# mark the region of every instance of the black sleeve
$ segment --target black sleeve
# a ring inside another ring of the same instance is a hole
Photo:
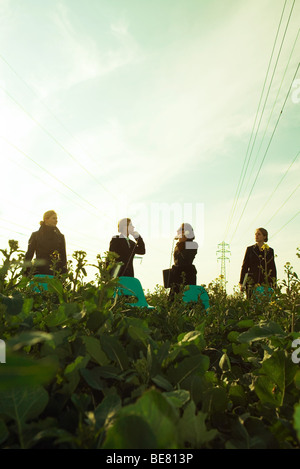
[[[34,233],[32,233],[28,243],[28,247],[27,251],[25,255],[25,261],[31,261],[33,257],[36,250],[36,234]]]
[[[277,278],[277,272],[275,263],[275,259],[274,250],[271,248],[272,249],[271,254],[272,255],[269,267],[268,268],[271,272],[270,271],[270,276],[273,280],[274,277],[276,282]]]
[[[239,283],[242,284],[244,280],[245,275],[248,271],[249,263],[249,248],[247,248],[245,254],[241,270],[240,279]]]
[[[145,245],[143,240],[141,236],[139,236],[136,241],[135,253],[138,254],[145,254],[146,250],[145,249]]]
[[[24,271],[25,275],[28,275],[30,271],[31,267],[31,261],[35,253],[36,249],[36,233],[32,233],[32,234],[28,242],[28,246],[27,251],[24,258]]]
[[[61,260],[62,267],[64,274],[67,270],[67,261],[66,248],[66,244],[64,235],[62,235],[62,243]]]

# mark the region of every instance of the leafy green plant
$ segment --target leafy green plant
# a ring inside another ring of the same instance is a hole
[[[194,448],[223,449],[242,448],[253,449],[300,448],[299,402],[300,374],[299,364],[292,362],[292,342],[300,337],[299,316],[299,282],[291,267],[286,270],[287,280],[276,288],[272,296],[254,300],[246,300],[241,293],[227,295],[216,281],[206,287],[211,301],[208,314],[202,304],[183,304],[179,296],[171,303],[166,290],[158,285],[153,293],[147,292],[147,300],[155,309],[130,307],[114,294],[118,280],[110,275],[117,262],[112,254],[97,257],[95,281],[86,282],[86,254],[81,251],[75,252],[67,273],[49,280],[47,291],[35,291],[36,280],[23,276],[21,258],[13,259],[18,245],[10,242],[10,250],[2,250],[4,260],[1,268],[0,337],[6,343],[6,363],[0,363],[0,445],[4,448],[95,449],[140,448],[163,449]],[[5,299],[17,294],[23,298],[16,308],[9,308]],[[295,318],[291,324],[291,311]]]

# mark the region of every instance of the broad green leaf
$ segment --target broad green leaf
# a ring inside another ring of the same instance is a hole
[[[297,437],[300,443],[300,403],[296,405],[295,408],[293,419],[294,421],[294,429],[296,430],[297,436]]]
[[[242,419],[236,416],[236,417],[232,419],[228,419],[227,426],[228,424],[228,433],[229,439],[225,445],[225,449],[250,449],[250,437],[245,427]]]
[[[241,344],[232,343],[232,350],[235,355],[239,355],[243,357],[244,359],[248,359],[248,358],[253,356],[253,354],[250,349],[248,343],[239,343]]]
[[[229,391],[229,397],[232,401],[234,406],[246,405],[247,401],[247,395],[244,389],[241,385],[234,383],[230,386]]]
[[[12,388],[26,386],[34,386],[36,385],[45,384],[54,378],[56,372],[58,367],[58,364],[56,360],[49,357],[44,358],[39,360],[35,360],[31,358],[8,351],[6,359],[6,364],[0,366],[0,391],[8,390]]]
[[[12,419],[16,422],[21,447],[24,448],[23,428],[25,423],[39,416],[45,408],[49,399],[47,391],[41,386],[31,387],[14,388],[7,391],[0,391],[0,414],[4,415]]]
[[[249,416],[244,423],[245,428],[250,436],[250,449],[279,449],[278,442],[273,433],[265,424],[261,418]],[[287,429],[287,435],[289,432],[284,423],[281,423],[278,419],[278,423],[283,427]]]
[[[9,432],[5,423],[3,419],[0,419],[0,445],[8,438],[9,434]]]
[[[191,375],[197,373],[203,373],[208,370],[209,366],[209,357],[201,354],[197,354],[190,357],[185,358],[178,364],[172,363],[169,367],[167,375],[171,382],[175,384],[180,384],[187,378]]]
[[[83,336],[82,340],[86,346],[87,353],[100,365],[103,366],[108,365],[110,362],[106,355],[102,349],[100,344],[100,340],[94,337],[90,336]]]
[[[228,340],[233,343],[239,341],[237,340],[240,335],[240,333],[236,331],[231,331],[227,336]]]
[[[24,298],[23,306],[22,308],[22,312],[26,314],[26,315],[30,313],[32,311],[33,303],[33,298]]]
[[[88,408],[91,402],[91,396],[84,393],[74,394],[76,393],[72,394],[71,399],[72,402],[78,411],[78,412],[83,414],[84,415],[88,410]]]
[[[275,407],[279,407],[282,405],[282,401],[283,395],[281,391],[275,393],[275,389],[274,382],[266,376],[261,376],[256,380],[254,388],[257,395],[262,403],[266,403],[271,405]]]
[[[283,401],[285,394],[286,387],[293,381],[298,369],[296,365],[286,356],[284,350],[278,350],[269,358],[263,361],[262,366],[259,371],[259,376],[255,383],[254,389],[262,403],[269,403],[277,407],[283,405]]]
[[[117,419],[112,426],[108,429],[104,443],[102,447],[104,449],[154,449],[159,447],[155,433],[148,424],[142,417],[135,415],[126,415]]]
[[[168,356],[171,344],[169,341],[165,341],[160,347],[157,354],[157,360],[160,365],[161,365]]]
[[[45,322],[48,327],[55,327],[63,324],[66,322],[68,318],[65,310],[65,306],[61,305],[57,310],[51,313],[46,317]]]
[[[112,394],[105,397],[102,401],[97,407],[94,412],[96,423],[96,428],[99,429],[105,426],[110,425],[111,421],[115,416],[117,412],[121,409],[122,405],[120,397],[116,394]]]
[[[219,366],[223,372],[229,370],[231,370],[231,365],[230,360],[226,352],[224,352],[219,361]]]
[[[78,312],[78,308],[79,308],[77,303],[63,303],[65,304],[61,304],[57,310],[52,312],[48,316],[45,320],[46,325],[49,327],[55,327],[61,325],[62,325],[67,322],[69,318],[75,316]]]
[[[63,329],[51,332],[52,339],[44,342],[40,348],[41,356],[53,355],[54,354],[61,359],[67,358],[68,360],[71,353],[71,346],[69,342],[68,343],[68,338],[71,334],[71,330],[68,328],[63,328]]]
[[[181,447],[184,447],[186,444],[191,445],[192,448],[199,449],[205,447],[205,444],[210,442],[218,435],[218,431],[215,429],[207,429],[205,422],[209,414],[199,411],[196,415],[196,406],[192,400],[187,406],[184,411],[183,415],[179,422],[179,431],[181,442]]]
[[[80,381],[80,370],[84,369],[88,363],[90,359],[89,355],[85,356],[79,356],[71,363],[65,368],[64,374],[67,381],[62,388],[62,392],[65,394],[70,395],[74,392]]]
[[[64,444],[66,443],[75,446],[78,441],[77,437],[73,434],[70,432],[60,428],[55,427],[39,431],[37,435],[33,438],[33,443],[36,444],[48,439],[54,440],[53,444],[55,445]]]
[[[129,367],[129,361],[124,348],[118,339],[112,336],[102,334],[100,337],[100,342],[103,350],[109,359],[118,364],[118,365],[122,371],[123,371]]]
[[[227,410],[228,406],[228,398],[226,392],[223,388],[219,387],[214,387],[207,390],[204,394],[202,409],[202,411],[208,413],[208,414],[216,412],[223,412]]]
[[[23,302],[24,300],[22,295],[18,292],[17,292],[12,296],[6,296],[2,294],[0,294],[0,303],[2,303],[6,306],[8,314],[13,316],[18,315],[21,311],[23,306]]]
[[[101,369],[100,367],[96,367],[92,369],[90,369],[84,368],[80,369],[80,373],[86,382],[91,388],[96,389],[102,391],[106,386],[105,382],[101,379]]]
[[[263,321],[260,324],[250,328],[249,330],[243,333],[239,336],[238,340],[243,343],[248,343],[277,335],[282,336],[285,334],[281,327],[276,323],[272,321],[267,322]]]
[[[51,278],[47,280],[49,293],[50,292],[55,293],[58,295],[60,301],[63,301],[63,297],[64,291],[62,283],[56,278]]]
[[[7,345],[14,351],[18,350],[25,346],[29,345],[31,346],[45,341],[49,341],[53,339],[53,335],[42,331],[27,331],[29,332],[24,332],[14,337],[8,341]]]
[[[205,347],[205,341],[203,335],[204,334],[200,331],[194,330],[196,331],[191,331],[187,333],[183,333],[178,336],[178,344],[181,345],[192,343],[196,345],[201,349]]]
[[[70,374],[80,370],[80,369],[85,368],[90,358],[89,356],[83,357],[85,356],[79,356],[71,363],[66,367],[64,373],[66,376]]]
[[[171,391],[173,390],[173,386],[172,385],[167,379],[160,375],[156,375],[156,376],[152,378],[152,381],[159,387],[167,391]]]
[[[165,449],[177,448],[177,430],[176,425],[178,421],[179,417],[178,411],[168,401],[161,393],[155,390],[151,390],[145,392],[137,401],[135,404],[129,405],[122,408],[118,415],[120,418],[126,416],[133,415],[138,416],[144,420],[150,426],[152,433],[156,435],[158,448]]]
[[[105,367],[104,366],[100,367],[99,376],[100,376],[107,379],[113,379],[121,381],[123,380],[123,377],[121,375],[121,371],[118,367],[111,365]]]
[[[244,319],[246,320],[242,320],[237,323],[237,327],[240,328],[249,328],[254,326],[254,321],[251,319]]]
[[[130,325],[128,328],[128,333],[130,337],[134,340],[140,341],[145,345],[147,345],[149,337],[148,333],[143,329],[137,326]]]
[[[296,373],[294,379],[295,382],[296,388],[300,390],[300,368]]]
[[[164,392],[163,395],[172,404],[176,407],[179,408],[183,407],[190,399],[190,392],[186,390],[182,389],[181,390],[177,390],[169,392]]]
[[[146,321],[140,318],[130,317],[125,317],[122,323],[124,323],[125,327],[132,327],[140,329],[146,334],[148,335],[150,332],[149,326],[148,325]]]

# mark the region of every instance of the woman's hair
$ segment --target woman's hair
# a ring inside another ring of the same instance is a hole
[[[195,238],[194,231],[192,227],[189,223],[182,223],[181,227],[182,233],[187,239],[189,239],[193,240]]]
[[[43,220],[41,222],[40,220],[40,225],[44,225],[46,220],[50,218],[51,216],[56,215],[56,212],[54,210],[50,210],[46,212],[45,212],[43,216]]]
[[[124,231],[125,228],[127,230],[129,223],[130,225],[131,220],[130,218],[125,218],[121,219],[118,223],[118,231],[120,232]]]
[[[262,228],[257,228],[257,230],[259,230],[261,232],[265,239],[265,242],[269,241],[268,240],[268,231],[266,229]]]

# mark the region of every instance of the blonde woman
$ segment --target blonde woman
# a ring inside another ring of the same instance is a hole
[[[246,290],[247,299],[251,297],[252,291],[254,285],[266,284],[272,287],[276,282],[277,275],[273,249],[266,244],[268,240],[268,233],[266,229],[262,228],[258,228],[255,232],[255,244],[247,247],[242,265],[240,277],[240,287],[242,291]]]
[[[43,219],[40,223],[40,227],[38,231],[32,233],[28,243],[28,248],[25,257],[26,274],[30,271],[31,265],[31,261],[34,255],[36,256],[36,260],[34,270],[34,275],[53,275],[54,273],[51,267],[54,258],[55,265],[55,269],[64,273],[67,269],[67,262],[65,240],[64,236],[57,227],[57,223],[58,219],[55,211],[51,210],[44,213]]]

